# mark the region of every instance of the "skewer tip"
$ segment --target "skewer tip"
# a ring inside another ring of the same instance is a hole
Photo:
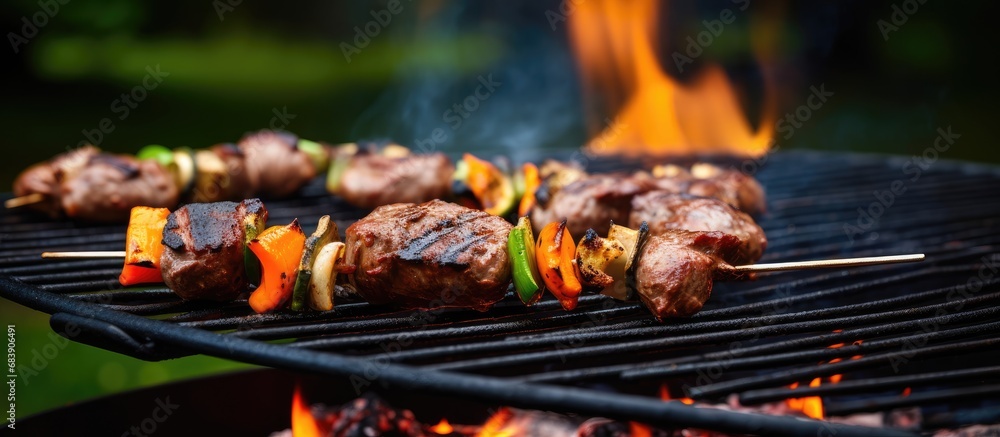
[[[12,209],[37,203],[41,202],[45,200],[46,196],[40,193],[33,193],[27,195],[13,198],[6,200],[4,203],[5,208]]]

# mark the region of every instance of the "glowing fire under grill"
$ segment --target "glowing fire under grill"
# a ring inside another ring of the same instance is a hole
[[[1000,281],[996,280],[999,204],[983,201],[1000,180],[1000,169],[938,162],[882,215],[880,224],[860,236],[845,234],[844,224],[857,225],[858,210],[872,203],[872,191],[887,188],[900,175],[901,162],[874,157],[809,153],[774,153],[757,176],[769,191],[770,213],[760,220],[771,242],[763,262],[873,255],[920,251],[929,255],[921,265],[874,266],[846,271],[807,271],[764,274],[754,283],[719,284],[704,310],[691,318],[656,323],[638,303],[619,303],[598,295],[584,296],[576,312],[566,312],[550,297],[527,309],[511,296],[485,314],[469,310],[401,311],[355,302],[340,303],[332,313],[252,315],[245,301],[226,304],[183,302],[166,288],[121,289],[115,285],[120,266],[116,260],[42,262],[37,255],[44,250],[121,250],[125,227],[40,221],[35,216],[5,212],[0,217],[0,292],[6,298],[51,314],[56,332],[75,322],[82,332],[73,339],[151,361],[198,353],[326,376],[348,388],[414,391],[528,410],[545,410],[645,424],[656,429],[692,428],[744,434],[798,435],[826,430],[837,435],[902,435],[900,429],[860,427],[839,422],[866,414],[868,425],[893,425],[891,418],[903,411],[916,414],[915,431],[1000,422],[1000,351],[995,333],[1000,326]],[[363,214],[326,195],[318,184],[308,187],[299,198],[267,203],[276,223],[331,213],[343,226]],[[638,167],[638,161],[592,160],[594,172]],[[422,419],[431,427],[444,417],[452,427],[484,424],[446,414]],[[745,414],[778,405],[784,415]],[[287,404],[273,413],[288,418],[290,398]],[[809,416],[826,420],[799,420]]]

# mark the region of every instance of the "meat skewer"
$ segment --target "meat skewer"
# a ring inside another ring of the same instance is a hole
[[[732,265],[741,244],[737,237],[720,232],[669,230],[653,236],[644,223],[638,231],[614,225],[606,238],[600,238],[591,229],[576,248],[564,222],[549,224],[534,242],[527,218],[513,228],[505,221],[487,213],[436,200],[421,204],[399,204],[383,206],[347,229],[345,243],[331,241],[321,247],[304,243],[305,238],[283,238],[302,234],[296,222],[286,226],[272,226],[256,235],[250,230],[261,228],[266,211],[257,199],[237,203],[225,202],[183,207],[166,217],[163,227],[164,251],[157,272],[184,299],[229,300],[249,289],[247,282],[260,283],[249,299],[256,312],[277,310],[298,292],[303,270],[298,258],[314,260],[311,278],[330,287],[339,273],[359,296],[374,304],[393,304],[411,308],[462,307],[483,310],[503,298],[512,279],[521,298],[530,305],[547,285],[567,310],[573,307],[581,289],[627,290],[624,298],[640,298],[658,319],[694,314],[708,298],[714,280],[740,279],[750,272],[803,267],[824,267],[921,260],[924,255],[914,255],[762,265]],[[249,247],[264,265],[259,282],[252,278],[243,255]],[[537,251],[532,258],[511,249],[519,238],[526,238]],[[525,294],[523,288],[525,277],[541,285]],[[310,255],[329,247],[341,249],[333,256]],[[154,269],[154,260],[139,258],[139,268]],[[311,290],[332,300],[331,291]],[[190,266],[204,273],[188,275]],[[137,247],[130,247],[126,256],[133,257]],[[541,275],[524,269],[533,265]]]

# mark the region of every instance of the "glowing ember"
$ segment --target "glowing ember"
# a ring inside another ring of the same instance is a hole
[[[636,422],[629,422],[629,428],[631,437],[651,437],[652,433],[651,429],[649,426]]]
[[[445,419],[443,417],[439,423],[429,428],[433,432],[437,434],[444,435],[451,434],[454,430],[453,426]]]
[[[908,397],[912,392],[911,388],[909,387],[905,387],[901,395],[903,397]]]
[[[291,423],[291,429],[293,437],[319,437],[323,435],[317,420],[312,413],[309,405],[302,396],[300,386],[296,385],[292,400]]]
[[[590,103],[598,103],[617,113],[613,121],[603,121],[604,131],[594,137],[588,145],[590,151],[600,154],[612,153],[673,155],[694,153],[727,153],[746,156],[757,156],[765,154],[772,140],[775,108],[770,84],[765,79],[765,102],[759,128],[754,129],[743,113],[734,88],[722,68],[708,64],[693,81],[683,84],[668,76],[661,68],[653,41],[660,37],[657,33],[659,12],[657,0],[593,0],[575,5],[576,9],[569,19],[570,38],[580,67],[583,84],[588,91],[601,90],[601,96],[590,96]]]
[[[822,399],[817,396],[810,396],[801,398],[787,399],[786,403],[789,408],[793,410],[800,411],[808,417],[821,420],[824,419],[824,413]],[[815,378],[810,382],[809,387],[819,387],[821,384],[821,378]],[[790,385],[791,389],[797,389],[799,385],[797,382]]]

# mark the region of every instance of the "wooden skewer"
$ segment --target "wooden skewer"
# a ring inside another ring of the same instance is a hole
[[[820,260],[744,265],[731,267],[732,271],[742,273],[765,272],[820,268],[853,267],[861,266],[922,261],[926,258],[924,254],[899,255]],[[42,258],[123,258],[127,255],[125,251],[82,251],[78,252],[42,252]]]
[[[23,196],[9,199],[4,202],[4,206],[9,209],[17,208],[23,206],[41,202],[45,200],[46,196],[40,193],[33,193]]]
[[[43,252],[41,255],[42,258],[123,258],[127,255],[125,251],[79,251],[77,252]]]
[[[925,254],[908,254],[902,255],[850,258],[822,260],[790,262],[758,264],[735,266],[731,267],[733,271],[742,273],[765,272],[820,268],[850,267],[865,266],[869,265],[899,263],[921,261],[925,259]]]

